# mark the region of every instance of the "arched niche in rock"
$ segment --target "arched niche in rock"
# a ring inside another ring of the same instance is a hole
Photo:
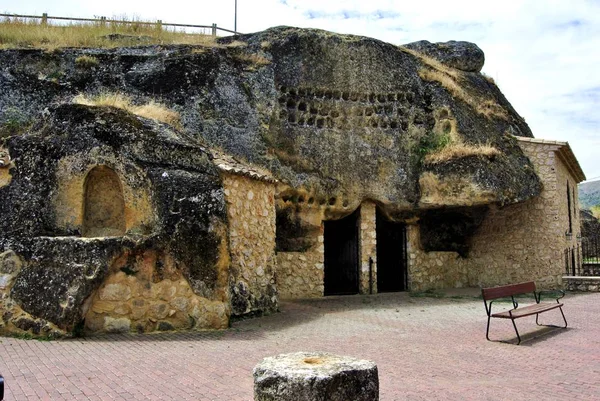
[[[111,168],[104,166],[96,166],[88,174],[85,180],[84,187],[84,213],[82,233],[84,237],[101,237],[120,236],[124,235],[126,230],[125,215],[125,208],[121,183],[119,177]]]

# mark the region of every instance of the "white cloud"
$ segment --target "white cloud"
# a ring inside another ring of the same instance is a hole
[[[431,41],[464,40],[476,42],[486,53],[485,72],[496,79],[506,96],[520,114],[524,116],[537,137],[569,141],[588,177],[600,177],[600,163],[595,155],[599,145],[600,119],[596,114],[600,101],[600,76],[597,72],[600,56],[600,2],[593,0],[513,0],[500,3],[477,0],[456,0],[452,2],[432,0],[409,1],[405,0],[358,0],[336,1],[312,0],[238,0],[238,29],[243,32],[253,32],[279,25],[321,28],[337,32],[365,35],[398,44],[424,39]],[[216,23],[222,27],[233,28],[234,0],[193,2],[178,0],[163,2],[108,0],[99,2],[68,0],[45,2],[38,0],[22,0],[17,4],[8,0],[0,0],[0,10],[18,13],[43,13],[71,16],[127,15],[173,22],[204,24]]]

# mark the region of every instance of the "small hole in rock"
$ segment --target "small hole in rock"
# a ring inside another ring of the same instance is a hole
[[[449,121],[445,121],[443,124],[443,130],[444,134],[449,134],[452,130],[452,126],[450,122]]]

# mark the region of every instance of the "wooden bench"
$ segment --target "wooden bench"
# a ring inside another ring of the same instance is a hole
[[[540,325],[538,321],[538,314],[558,308],[562,315],[565,324],[563,328],[567,328],[567,322],[562,309],[563,304],[558,301],[566,294],[561,290],[536,292],[536,287],[534,282],[527,282],[518,284],[482,289],[482,295],[488,317],[486,333],[487,340],[491,341],[489,337],[490,320],[492,318],[511,319],[518,340],[517,344],[520,344],[521,339],[515,323],[515,319],[532,315],[536,315],[536,324]],[[513,309],[492,313],[492,303],[499,298],[511,298]],[[535,304],[520,306],[515,299],[515,295],[521,295],[523,294],[532,294],[535,300]],[[543,294],[558,293],[561,295],[555,298],[556,302],[541,302],[541,298]],[[559,326],[550,326],[554,328]]]

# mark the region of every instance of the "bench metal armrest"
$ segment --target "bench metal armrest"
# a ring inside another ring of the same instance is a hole
[[[486,310],[488,317],[491,317],[492,311],[492,304],[498,299],[495,299],[488,302],[484,300],[484,302]],[[513,306],[513,310],[518,308],[519,305],[517,300],[514,299],[514,297],[511,297],[511,301]]]
[[[545,296],[547,295],[551,298],[555,299],[558,304],[559,300],[565,296],[565,292],[562,290],[558,289],[556,290],[548,290],[540,291],[534,294],[536,298],[536,303],[540,303],[543,294]]]

